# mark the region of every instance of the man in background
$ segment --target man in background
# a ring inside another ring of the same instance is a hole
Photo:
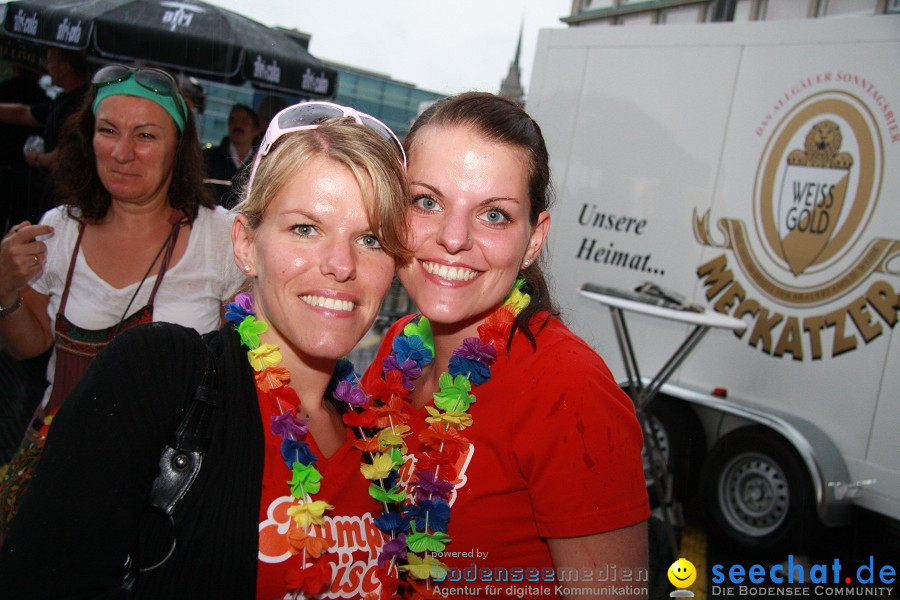
[[[258,134],[260,125],[256,112],[249,106],[242,104],[236,104],[231,109],[228,119],[228,133],[223,139],[220,145],[203,150],[207,165],[207,177],[215,187],[215,194],[220,204],[229,209],[235,205],[239,199],[239,176],[244,167],[252,161],[254,150],[254,141]]]
[[[15,125],[37,127],[43,127],[44,149],[31,149],[25,153],[25,160],[29,166],[51,172],[55,167],[58,155],[57,148],[63,123],[80,105],[89,88],[92,69],[85,55],[81,52],[50,47],[47,52],[45,65],[53,84],[63,90],[56,98],[35,104],[13,103],[0,103],[0,122]],[[34,223],[38,221],[43,213],[54,205],[53,193],[50,178],[45,176],[41,200],[37,206],[28,211],[27,218]]]
[[[33,171],[26,162],[22,147],[30,136],[39,136],[43,133],[41,127],[4,123],[0,123],[0,179],[3,183],[4,193],[0,201],[0,236],[13,225],[26,219],[26,206],[37,205],[40,189],[32,190],[31,180]],[[11,76],[0,83],[0,103],[35,104],[48,100],[46,93],[37,82],[41,74],[23,65],[10,64]]]

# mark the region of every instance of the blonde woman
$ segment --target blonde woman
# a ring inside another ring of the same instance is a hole
[[[370,523],[380,510],[358,468],[363,456],[340,414],[352,407],[352,371],[339,361],[370,328],[394,274],[396,258],[406,254],[404,212],[408,199],[402,146],[382,123],[354,110],[326,103],[309,103],[289,107],[274,117],[260,148],[233,227],[234,261],[251,280],[251,292],[228,307],[229,324],[204,340],[192,330],[172,325],[141,326],[123,334],[101,353],[61,409],[33,483],[0,554],[0,586],[6,598],[97,596],[118,593],[128,572],[124,565],[156,568],[138,573],[129,584],[135,598],[279,598],[341,590],[342,597],[363,597],[363,582],[342,579],[341,562],[367,556],[367,550],[335,543],[333,522]],[[163,450],[182,421],[181,412],[209,371],[207,344],[214,356],[219,401],[212,415],[209,444],[196,480],[175,509],[173,525],[163,519],[148,519],[147,502]]]

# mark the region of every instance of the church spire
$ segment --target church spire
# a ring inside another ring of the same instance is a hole
[[[501,83],[499,95],[507,98],[515,102],[520,105],[524,105],[525,93],[521,85],[521,76],[520,61],[521,49],[524,27],[524,17],[523,17],[514,58],[510,65],[508,73],[506,77]]]

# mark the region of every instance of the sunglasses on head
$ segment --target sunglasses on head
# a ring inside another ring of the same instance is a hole
[[[112,64],[103,67],[96,72],[92,79],[92,85],[98,89],[109,85],[126,81],[133,76],[136,83],[158,95],[171,97],[179,108],[179,112],[186,118],[183,101],[176,80],[168,73],[159,69],[147,67],[139,67],[135,68],[120,64]]]
[[[250,191],[256,171],[261,159],[269,153],[276,141],[286,134],[302,130],[315,129],[328,119],[344,117],[348,117],[372,131],[387,142],[394,150],[402,165],[406,168],[406,156],[401,142],[388,126],[371,116],[348,107],[326,102],[308,102],[285,108],[274,116],[256,153],[246,189],[248,195]]]

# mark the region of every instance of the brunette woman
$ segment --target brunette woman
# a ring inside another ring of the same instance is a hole
[[[425,595],[436,586],[448,588],[468,586],[467,597],[515,597],[535,582],[557,581],[554,572],[577,573],[571,586],[580,597],[602,595],[590,592],[611,568],[646,580],[648,503],[641,463],[642,436],[633,408],[600,357],[557,318],[541,265],[541,251],[550,227],[548,154],[539,127],[517,104],[491,94],[468,93],[437,102],[415,122],[406,140],[412,201],[408,212],[412,257],[397,273],[421,313],[402,319],[388,331],[376,360],[364,379],[364,389],[375,397],[373,410],[403,412],[386,430],[406,422],[404,461],[396,468],[400,488],[409,492],[395,502],[396,519],[383,525],[391,537],[430,537],[390,563],[401,590],[410,587]],[[641,586],[636,584],[634,597],[642,596]]]

